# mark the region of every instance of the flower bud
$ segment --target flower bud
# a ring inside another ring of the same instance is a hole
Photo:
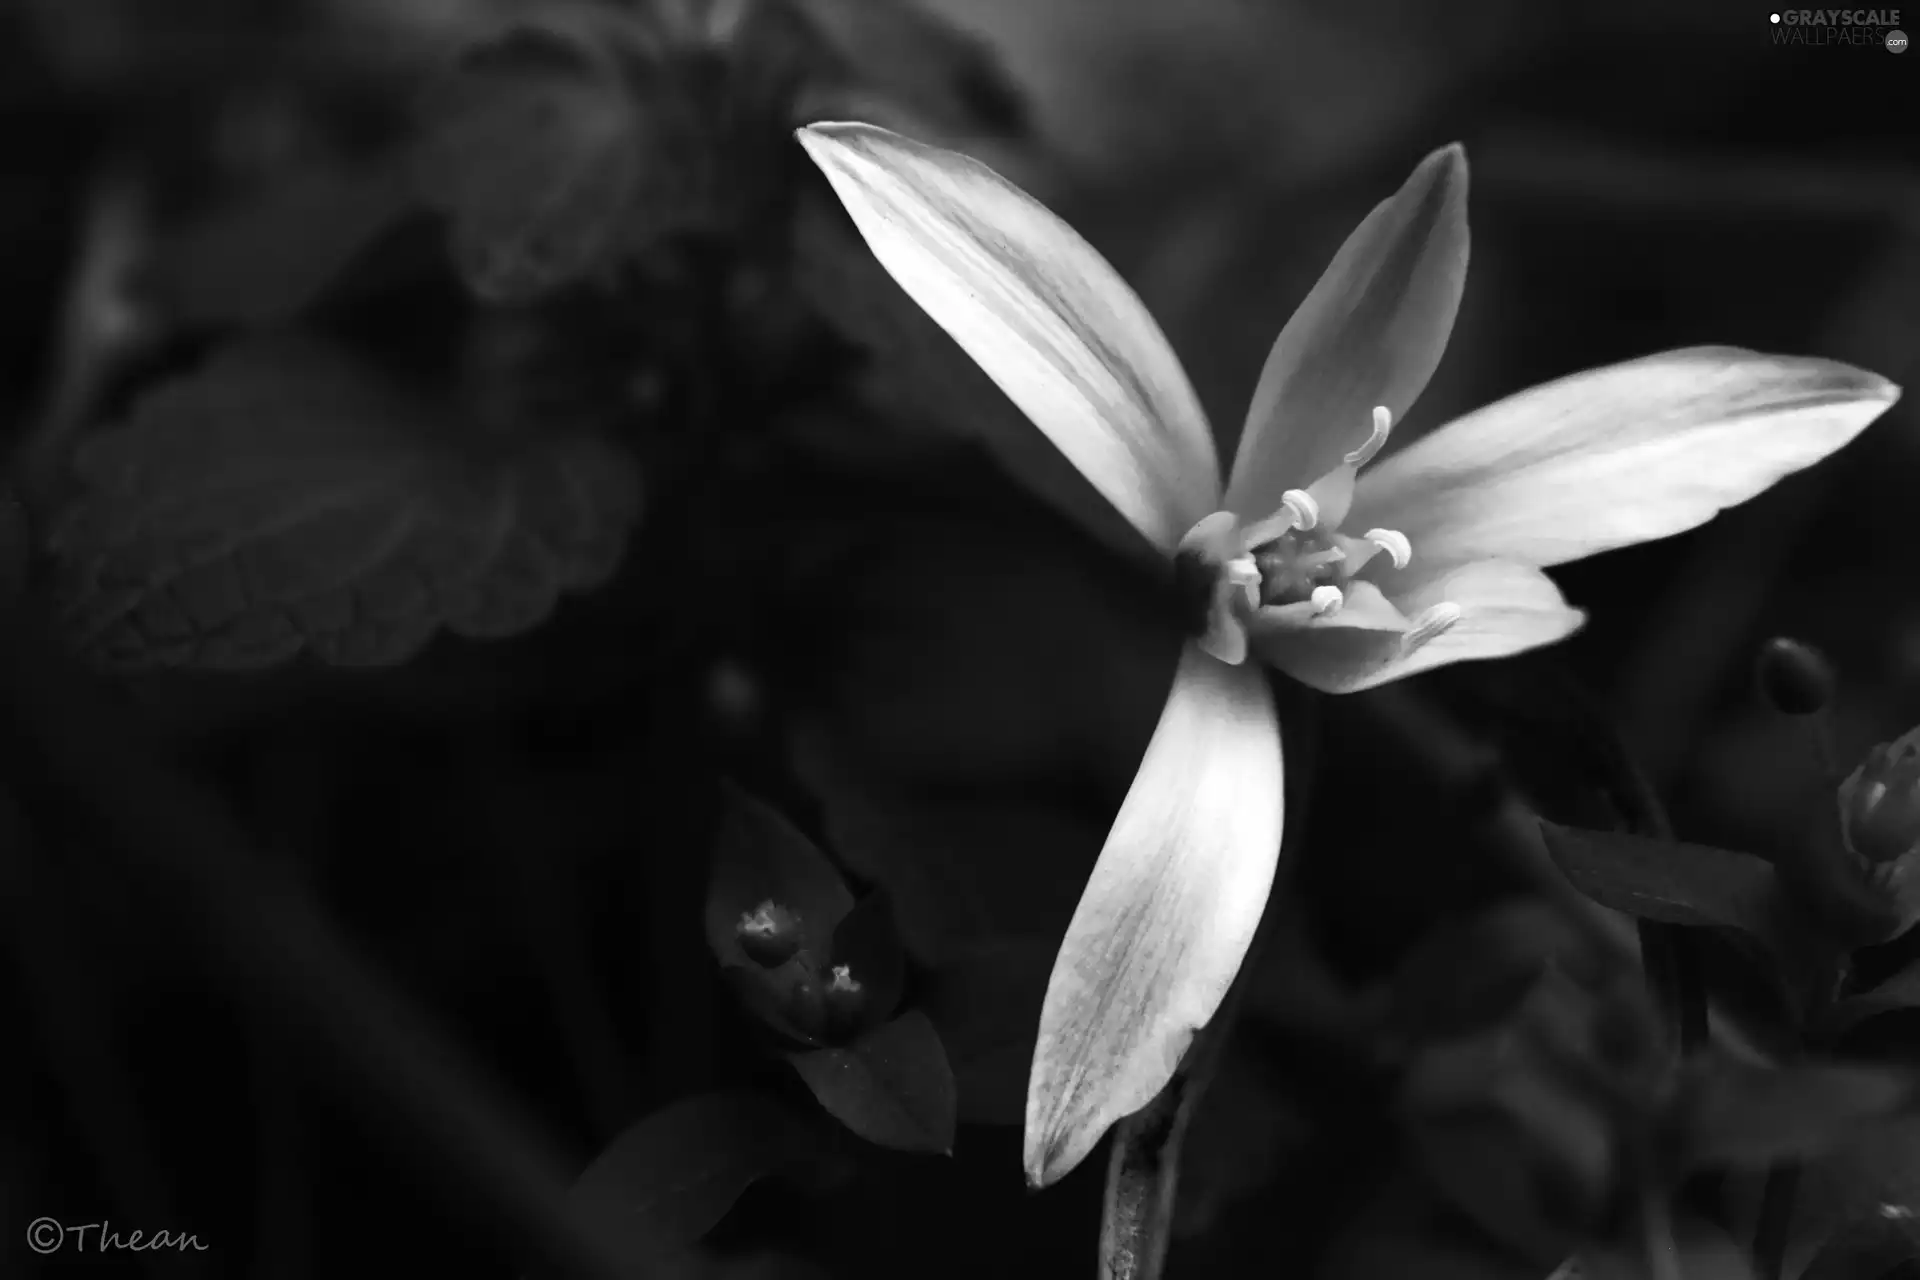
[[[1756,680],[1762,694],[1770,706],[1784,714],[1799,716],[1816,714],[1829,706],[1835,687],[1834,673],[1825,656],[1811,645],[1788,637],[1774,637],[1762,646],[1756,665]]]
[[[1877,745],[1839,788],[1841,833],[1849,850],[1872,864],[1893,863],[1920,848],[1920,730],[1914,730],[1894,743]]]
[[[1893,939],[1920,919],[1920,729],[1893,743],[1876,746],[1838,789],[1838,839],[1816,853],[1808,886],[1814,893],[1807,903],[1837,938],[1851,946],[1873,945]]]
[[[822,986],[822,998],[825,1020],[825,1034],[829,1040],[837,1041],[849,1038],[859,1030],[869,1005],[867,988],[852,972],[848,964],[833,965]]]
[[[753,910],[742,915],[735,928],[735,934],[742,951],[756,963],[765,968],[776,968],[792,957],[802,942],[798,917],[790,910],[768,899]]]

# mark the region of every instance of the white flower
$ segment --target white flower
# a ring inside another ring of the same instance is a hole
[[[1356,691],[1447,663],[1507,655],[1563,639],[1583,623],[1541,568],[1690,529],[1841,447],[1896,400],[1899,390],[1881,377],[1831,361],[1701,347],[1656,355],[1535,387],[1445,426],[1363,472],[1437,367],[1460,300],[1468,256],[1466,155],[1458,145],[1435,152],[1354,231],[1278,337],[1255,391],[1230,474],[1223,486],[1211,431],[1181,365],[1143,304],[1087,243],[1045,208],[977,162],[861,124],[817,124],[799,133],[880,262],[1173,569],[1192,594],[1195,625],[1158,726],[1073,918],[1051,976],[1030,1078],[1024,1153],[1029,1180],[1044,1186],[1077,1165],[1114,1121],[1146,1105],[1172,1075],[1195,1032],[1213,1016],[1243,958],[1270,891],[1282,830],[1282,758],[1271,692],[1248,651],[1321,691]]]

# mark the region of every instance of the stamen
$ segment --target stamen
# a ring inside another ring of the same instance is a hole
[[[836,992],[853,993],[862,990],[862,984],[851,976],[850,966],[844,964],[832,966],[828,990]]]
[[[1290,489],[1283,493],[1281,501],[1284,511],[1292,516],[1292,527],[1305,531],[1313,530],[1319,522],[1320,513],[1318,503],[1308,491],[1301,489]]]
[[[1390,556],[1395,569],[1405,569],[1410,562],[1412,553],[1410,541],[1405,535],[1396,530],[1381,528],[1367,530],[1363,536],[1364,540],[1377,546]]]
[[[1459,605],[1449,602],[1444,602],[1432,606],[1418,615],[1402,638],[1402,652],[1407,653],[1437,637],[1457,623],[1462,615]]]
[[[1259,597],[1262,581],[1262,575],[1256,562],[1250,555],[1229,561],[1225,566],[1224,575],[1229,584],[1243,593],[1250,608],[1258,608],[1260,603]]]
[[[1345,463],[1356,468],[1364,465],[1374,457],[1385,444],[1392,426],[1392,414],[1387,406],[1375,406],[1372,412],[1372,431],[1367,441],[1344,457]]]
[[[1314,588],[1309,597],[1309,603],[1312,607],[1316,617],[1327,617],[1338,613],[1344,603],[1344,596],[1340,588],[1330,585],[1323,585]]]
[[[1296,556],[1293,562],[1296,571],[1309,573],[1326,565],[1338,563],[1347,559],[1347,553],[1342,547],[1331,546],[1322,550],[1310,552]]]

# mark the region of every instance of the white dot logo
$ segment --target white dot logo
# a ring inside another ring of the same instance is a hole
[[[1781,21],[1781,15],[1777,12],[1770,15],[1770,22],[1774,24],[1779,24]]]

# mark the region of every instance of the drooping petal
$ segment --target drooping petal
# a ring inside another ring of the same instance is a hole
[[[1831,361],[1705,347],[1672,351],[1568,377],[1509,397],[1447,425],[1362,473],[1349,523],[1396,528],[1410,537],[1418,561],[1441,566],[1492,556],[1544,567],[1691,529],[1840,448],[1896,401],[1900,389],[1876,374]]]
[[[1304,629],[1254,628],[1252,643],[1263,659],[1304,683],[1328,693],[1352,693],[1454,662],[1507,656],[1561,640],[1583,625],[1585,612],[1568,606],[1553,582],[1537,569],[1513,562],[1482,559],[1426,578],[1392,601],[1411,620],[1408,632],[1321,627]],[[1456,606],[1460,616],[1442,629],[1445,614],[1430,612],[1444,605]]]
[[[1074,1169],[1115,1121],[1144,1107],[1170,1079],[1195,1032],[1212,1017],[1245,956],[1271,887],[1281,837],[1283,768],[1278,723],[1265,675],[1257,665],[1227,666],[1189,646],[1184,652],[1164,711],[1068,929],[1049,981],[1029,1082],[1024,1161],[1030,1183],[1044,1186]]]
[[[1190,526],[1217,507],[1221,481],[1210,429],[1181,364],[1144,305],[1108,263],[1070,227],[1026,194],[969,157],[923,145],[871,125],[815,124],[797,132],[800,141],[831,183],[876,257],[906,292],[951,336],[1115,508],[1154,545],[1169,554]]]
[[[1468,172],[1464,150],[1457,143],[1428,155],[1396,194],[1374,208],[1347,240],[1277,338],[1257,385],[1231,472],[1226,506],[1251,520],[1272,513],[1285,489],[1306,487],[1330,471],[1371,435],[1373,407],[1385,405],[1397,422],[1422,391],[1441,358],[1463,290],[1470,246],[1466,213]]]

